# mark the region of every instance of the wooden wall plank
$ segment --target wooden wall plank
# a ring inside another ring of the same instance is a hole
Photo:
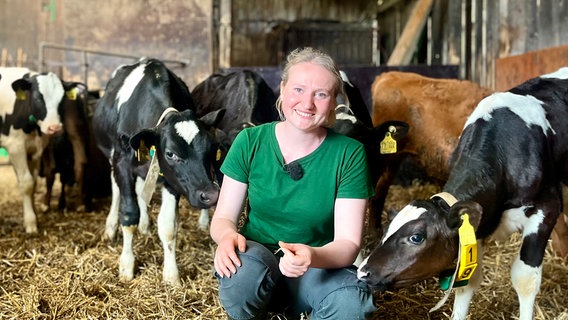
[[[554,12],[554,7],[551,1],[541,1],[540,6],[537,12],[537,24],[538,30],[536,30],[537,34],[537,47],[534,49],[542,48],[559,45],[559,39],[558,28],[553,28],[548,31],[550,32],[542,32],[548,29],[551,22],[555,20],[556,15]]]
[[[458,65],[461,60],[461,40],[462,18],[462,1],[449,1],[448,6],[448,20],[446,26],[447,50],[443,59],[443,64],[453,64]]]
[[[405,65],[409,63],[416,48],[417,43],[431,9],[434,0],[418,0],[414,7],[412,13],[407,22],[399,40],[396,45],[391,56],[386,65]]]
[[[568,66],[568,45],[564,45],[525,53],[523,54],[499,59],[496,61],[495,74],[495,89],[498,91],[505,91],[529,79],[537,76],[555,71],[561,67]]]

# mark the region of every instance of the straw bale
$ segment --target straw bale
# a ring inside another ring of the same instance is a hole
[[[125,283],[118,280],[118,260],[122,245],[120,235],[117,243],[111,243],[103,238],[105,220],[108,207],[108,199],[103,199],[96,203],[97,211],[87,213],[54,211],[38,215],[39,234],[25,235],[21,222],[21,203],[11,166],[0,165],[0,206],[0,318],[5,319],[226,319],[217,295],[217,284],[213,276],[213,255],[215,246],[208,234],[197,227],[198,211],[191,209],[186,201],[182,200],[180,211],[177,251],[182,287],[176,288],[162,284],[161,277],[163,257],[161,244],[154,227],[149,237],[137,233],[134,243],[137,265],[134,281]],[[514,319],[519,311],[516,295],[510,284],[509,271],[511,262],[518,249],[518,235],[505,243],[488,243],[484,268],[485,273],[481,290],[474,297],[470,319]],[[436,280],[432,279],[405,289],[374,294],[378,309],[373,319],[448,319],[451,313],[451,299],[438,311],[429,314],[429,309],[435,305],[443,295],[437,287]],[[564,260],[554,256],[549,247],[545,258],[541,291],[537,298],[536,319],[557,319],[568,320],[568,295],[563,294],[568,287],[567,266]],[[399,209],[413,198],[425,198],[437,191],[439,187],[416,183],[406,188],[391,186],[386,206]],[[365,239],[365,250],[367,254],[378,240],[370,233]],[[153,201],[150,212],[151,221],[155,224],[158,210],[157,201]],[[42,183],[40,179],[36,203],[43,197]],[[275,314],[270,318],[285,320],[284,316]]]

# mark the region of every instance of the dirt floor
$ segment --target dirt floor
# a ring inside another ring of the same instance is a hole
[[[20,198],[12,168],[4,164],[0,168],[0,319],[226,319],[217,297],[217,286],[212,274],[212,257],[214,245],[207,232],[199,230],[197,226],[198,212],[190,209],[186,201],[181,202],[177,250],[179,266],[183,285],[179,289],[161,284],[162,249],[154,227],[151,237],[137,235],[133,244],[138,265],[134,280],[125,284],[118,280],[118,260],[121,248],[121,238],[114,244],[102,238],[108,205],[108,198],[97,202],[98,210],[88,213],[50,211],[38,215],[39,234],[30,236],[23,233]],[[487,246],[482,288],[473,298],[470,319],[516,319],[519,310],[516,295],[510,284],[509,269],[517,249],[518,239],[514,237],[506,243],[491,243]],[[439,310],[432,313],[428,312],[443,296],[434,279],[403,290],[377,293],[375,299],[378,310],[373,319],[446,319],[450,317],[452,298]],[[552,255],[549,247],[544,264],[541,290],[537,298],[535,319],[568,319],[568,268],[565,261]],[[425,198],[438,190],[435,186],[417,184],[409,188],[391,187],[387,206],[399,209],[413,198]],[[378,241],[370,235],[366,237],[366,253]],[[35,203],[43,196],[44,182],[40,179]],[[155,202],[151,208],[151,219],[156,222],[157,206]],[[280,315],[273,315],[271,319],[286,319]],[[55,209],[57,191],[51,206]]]

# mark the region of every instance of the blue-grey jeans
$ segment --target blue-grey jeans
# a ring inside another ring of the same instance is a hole
[[[248,240],[247,249],[243,254],[237,251],[242,266],[237,268],[237,272],[230,277],[221,277],[215,272],[216,277],[219,283],[219,294],[220,300],[230,319],[266,319],[268,312],[284,313],[290,318],[300,318],[301,313],[308,313],[311,320],[324,319],[368,319],[376,309],[373,303],[372,290],[356,277],[356,268],[326,269],[310,268],[303,276],[296,278],[289,278],[282,275],[278,266],[279,258],[261,244]]]

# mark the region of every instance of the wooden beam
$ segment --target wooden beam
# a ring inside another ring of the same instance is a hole
[[[232,0],[220,0],[220,15],[219,38],[219,68],[226,68],[231,67],[232,63],[231,55],[232,45],[232,15],[233,11]]]
[[[388,10],[392,7],[398,4],[401,0],[378,0],[377,3],[378,8],[377,13],[378,14],[380,14]]]
[[[416,48],[420,35],[423,29],[433,4],[433,0],[418,0],[415,5],[412,11],[398,42],[397,43],[387,63],[388,66],[399,65],[408,65]]]

